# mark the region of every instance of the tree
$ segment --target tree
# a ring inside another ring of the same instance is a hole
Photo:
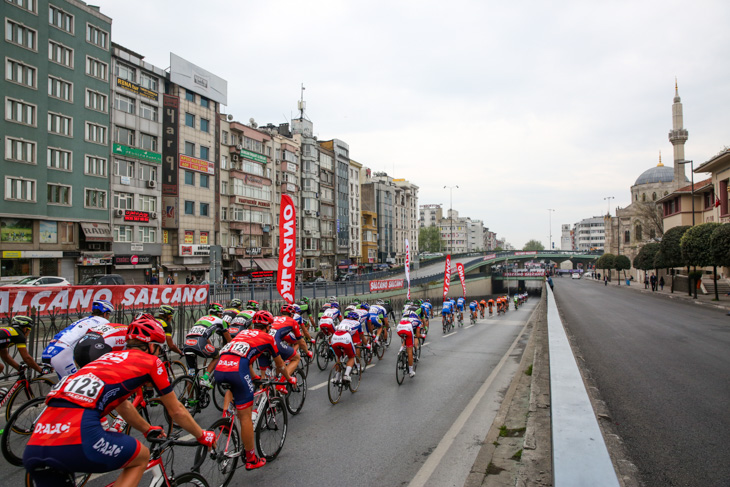
[[[653,202],[644,203],[642,202],[635,202],[634,205],[636,215],[641,221],[646,228],[644,229],[646,238],[650,236],[653,229],[656,238],[661,238],[663,234],[663,215],[661,206]]]
[[[691,226],[677,226],[666,231],[663,236],[660,245],[660,250],[661,262],[657,262],[657,267],[667,268],[680,267],[686,265],[681,253],[680,242],[682,236]],[[672,284],[671,291],[674,292],[674,274],[672,274]],[[691,294],[691,286],[689,291]]]
[[[533,240],[530,240],[524,245],[523,250],[528,251],[540,251],[545,250],[545,249],[542,243],[537,240],[531,239]]]
[[[712,266],[715,283],[715,299],[718,300],[717,291],[716,274],[717,266],[713,258],[710,243],[710,238],[715,229],[722,225],[715,222],[707,222],[690,228],[681,237],[680,244],[682,255],[687,264],[696,267],[701,267]],[[699,280],[701,274],[695,271],[694,278]],[[695,297],[697,293],[696,284],[693,285]]]
[[[655,263],[656,257],[660,250],[660,243],[648,243],[643,246],[635,258],[634,257],[633,266],[638,269],[644,270],[646,275],[647,270],[656,269]]]
[[[445,246],[441,238],[439,228],[434,226],[420,228],[419,233],[419,252],[440,252]]]
[[[599,257],[595,264],[596,268],[603,269],[605,275],[606,270],[613,269],[615,265],[615,261],[616,255],[609,253],[605,253],[600,257]],[[610,274],[605,276],[610,278]]]
[[[616,255],[614,262],[614,269],[616,269],[619,275],[618,283],[620,286],[621,276],[621,271],[624,271],[624,278],[626,277],[625,270],[632,268],[631,267],[631,261],[627,256],[623,255]]]
[[[730,267],[730,223],[728,224],[723,224],[715,228],[710,237],[710,243],[711,251],[715,265],[721,266]]]

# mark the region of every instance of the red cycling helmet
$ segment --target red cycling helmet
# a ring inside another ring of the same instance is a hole
[[[126,336],[126,340],[136,339],[146,343],[154,343],[161,344],[165,343],[166,339],[165,333],[160,323],[150,314],[143,314],[137,318],[129,325]]]
[[[297,311],[296,310],[292,305],[287,304],[281,307],[281,313],[288,314],[293,314]]]
[[[274,319],[273,315],[267,311],[258,311],[253,315],[252,320],[252,326],[259,326],[263,325],[263,327],[271,325],[273,323]]]

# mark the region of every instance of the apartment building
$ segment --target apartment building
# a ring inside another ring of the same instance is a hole
[[[443,218],[443,209],[441,204],[428,204],[426,205],[419,205],[419,227],[423,227],[438,226],[438,222]]]
[[[349,271],[350,260],[349,237],[350,230],[349,189],[349,168],[350,164],[349,147],[344,141],[337,139],[333,139],[328,141],[320,141],[319,146],[334,153],[335,195],[336,225],[335,231],[337,236],[335,252],[337,264],[337,270],[336,277]]]

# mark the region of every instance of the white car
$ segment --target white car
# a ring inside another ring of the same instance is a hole
[[[68,280],[62,277],[50,276],[29,276],[13,283],[5,284],[6,287],[13,286],[13,287],[58,286],[70,286],[71,284]]]
[[[571,279],[580,279],[581,277],[582,276],[578,273],[572,273],[571,275]]]

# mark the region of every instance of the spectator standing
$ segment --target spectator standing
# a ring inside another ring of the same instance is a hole
[[[166,284],[169,285],[174,285],[175,283],[174,279],[172,275],[168,275],[167,279],[166,280]]]
[[[659,285],[662,291],[665,284],[665,282],[663,276],[661,276],[659,280]]]
[[[650,281],[652,292],[655,292],[657,287],[657,279],[655,275],[653,273],[650,278]]]
[[[648,289],[649,287],[649,279],[647,274],[645,272],[645,278],[644,282],[645,286],[645,289]]]

